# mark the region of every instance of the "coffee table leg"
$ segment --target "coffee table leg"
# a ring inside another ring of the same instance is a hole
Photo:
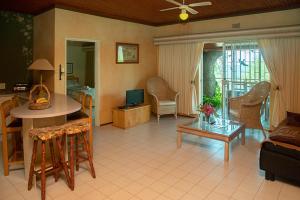
[[[242,135],[242,145],[245,145],[245,128],[244,127],[241,133]]]
[[[177,148],[180,148],[181,147],[182,139],[182,132],[178,131],[177,132]]]
[[[225,142],[224,155],[224,159],[225,161],[229,161],[229,143],[227,142]]]

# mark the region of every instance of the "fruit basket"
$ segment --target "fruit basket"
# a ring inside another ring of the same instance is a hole
[[[49,108],[51,106],[50,97],[50,93],[47,87],[43,84],[38,84],[40,85],[36,85],[30,90],[29,101],[29,109],[34,110],[41,110]]]

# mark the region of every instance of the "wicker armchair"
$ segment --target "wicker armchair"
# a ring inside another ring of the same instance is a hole
[[[156,113],[157,115],[157,120],[159,123],[160,115],[169,114],[174,114],[175,118],[177,118],[177,101],[179,93],[172,90],[169,86],[162,78],[158,77],[151,77],[147,82],[147,90],[148,92],[151,96],[152,108],[152,112]]]
[[[266,81],[262,81],[262,82],[257,83],[250,91],[242,96],[230,98],[229,101],[229,116],[231,120],[234,120],[239,121],[245,123],[246,128],[259,129],[261,129],[265,137],[266,137],[263,127],[261,123],[261,108],[263,104],[265,104],[266,101],[270,91],[271,85],[270,83]]]

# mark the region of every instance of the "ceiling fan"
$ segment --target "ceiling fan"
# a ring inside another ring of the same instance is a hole
[[[174,0],[164,0],[166,1],[174,4],[178,6],[176,7],[175,7],[164,9],[159,10],[162,11],[167,11],[171,10],[180,9],[181,11],[180,16],[179,14],[180,19],[184,21],[188,19],[189,16],[187,12],[191,13],[192,14],[196,14],[199,12],[192,8],[194,7],[207,6],[209,6],[213,4],[209,1],[194,3],[189,4],[187,5],[184,0],[183,0],[182,4]]]

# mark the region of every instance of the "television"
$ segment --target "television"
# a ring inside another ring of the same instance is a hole
[[[144,89],[137,89],[133,90],[127,90],[126,93],[126,107],[129,106],[136,106],[144,103]]]

